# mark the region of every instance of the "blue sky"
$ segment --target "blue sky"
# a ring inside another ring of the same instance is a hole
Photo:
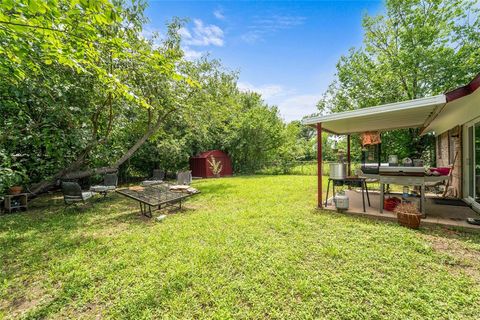
[[[189,19],[189,23],[181,30],[183,47],[189,60],[208,53],[213,57],[220,59],[227,68],[240,71],[239,87],[245,90],[250,90],[260,92],[268,104],[277,105],[283,118],[287,121],[300,119],[304,116],[316,111],[315,104],[334,77],[336,64],[341,55],[347,53],[349,48],[361,45],[362,37],[361,19],[364,14],[375,15],[383,10],[383,1],[244,1],[158,1],[150,0],[146,13],[150,20],[146,28],[146,34],[152,31],[164,32],[166,23],[174,16]]]

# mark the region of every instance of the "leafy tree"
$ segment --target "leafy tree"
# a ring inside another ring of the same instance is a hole
[[[237,171],[246,173],[253,172],[261,168],[267,163],[276,159],[277,153],[283,142],[283,136],[284,125],[279,116],[277,108],[265,105],[258,94],[252,93],[244,93],[241,98],[242,108],[242,112],[233,124],[232,133],[228,141],[228,149],[233,158],[234,166]]]
[[[158,49],[141,37],[144,4],[135,2],[127,6],[119,2],[97,1],[57,1],[45,2],[28,1],[9,3],[0,8],[0,40],[5,44],[0,51],[1,72],[5,74],[1,81],[0,92],[3,96],[2,111],[10,112],[12,117],[5,119],[5,126],[18,135],[1,135],[11,155],[20,155],[36,181],[47,178],[31,188],[34,194],[50,187],[60,178],[81,178],[92,174],[115,170],[138,150],[142,144],[152,136],[164,122],[165,118],[180,106],[173,94],[178,82],[194,85],[177,72],[177,63],[182,58],[177,31],[180,25],[176,20],[171,24],[167,38]],[[132,144],[120,145],[113,140],[126,133],[124,122],[132,125],[129,129],[138,128],[137,135],[130,131],[129,137],[136,137]],[[38,153],[20,152],[22,147],[27,150],[33,145]],[[99,165],[107,165],[103,168],[89,169]],[[36,160],[34,155],[41,155]]]
[[[480,20],[478,7],[474,6],[475,1],[465,0],[387,0],[386,5],[386,15],[365,16],[363,20],[364,33],[364,47],[351,49],[347,55],[341,57],[337,65],[337,77],[318,104],[320,112],[335,112],[355,109],[438,94],[467,82],[472,76],[480,71],[477,62],[480,56]],[[422,155],[430,144],[432,138],[428,136],[418,137],[418,129],[398,130],[394,135],[384,135],[384,141],[389,145],[404,145],[404,149],[395,151],[400,155],[418,157]]]
[[[29,1],[3,1],[0,12],[0,112],[5,116],[0,119],[0,138],[1,170],[16,178],[29,176],[31,192],[39,193],[49,189],[62,179],[78,179],[117,170],[137,175],[149,175],[154,167],[174,171],[187,167],[189,157],[207,149],[223,149],[231,154],[236,172],[252,172],[275,160],[284,164],[293,160],[312,156],[314,141],[307,131],[297,123],[286,126],[281,119],[276,108],[266,105],[258,94],[241,92],[237,86],[238,74],[225,69],[220,62],[205,57],[194,62],[183,60],[178,30],[183,23],[175,18],[170,24],[165,38],[146,40],[142,35],[144,2],[98,1],[71,0]],[[2,180],[0,188],[7,188]]]
[[[129,87],[122,83],[117,75],[108,67],[111,59],[130,56],[129,44],[125,39],[132,35],[139,32],[144,21],[142,14],[145,4],[141,2],[133,2],[131,6],[122,5],[122,1],[98,0],[94,1],[80,0],[3,0],[0,9],[0,37],[2,45],[0,49],[0,75],[10,82],[17,82],[37,74],[45,74],[44,69],[45,65],[55,64],[75,70],[78,74],[93,74],[111,91],[131,99],[139,99],[139,103],[146,104],[142,99],[134,95]]]

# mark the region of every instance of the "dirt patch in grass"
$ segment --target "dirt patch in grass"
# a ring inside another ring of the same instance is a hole
[[[13,318],[17,318],[22,316],[29,310],[33,309],[39,305],[51,299],[47,293],[37,284],[32,284],[24,283],[26,289],[28,287],[28,294],[23,296],[15,296],[15,292],[11,291],[15,288],[11,288],[9,294],[12,299],[3,306],[1,306],[2,309],[9,310],[9,315]]]
[[[457,272],[462,271],[469,276],[478,284],[480,284],[480,251],[469,247],[463,242],[457,239],[430,235],[424,235],[425,240],[429,243],[434,250],[445,255],[445,264],[448,265],[453,272]]]

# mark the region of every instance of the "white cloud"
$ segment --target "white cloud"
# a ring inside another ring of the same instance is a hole
[[[194,50],[187,46],[186,46],[182,48],[182,49],[184,53],[184,56],[186,60],[195,60],[199,58],[203,55],[205,54],[205,52]]]
[[[279,103],[278,102],[278,107],[282,116],[283,116],[286,121],[299,120],[308,115],[318,112],[316,105],[322,95],[316,94],[305,94],[303,95],[296,95],[290,96]]]
[[[145,26],[141,32],[141,36],[145,39],[153,42],[153,45],[157,47],[160,46],[165,37],[165,35],[158,29],[147,26]]]
[[[225,16],[222,10],[221,9],[217,9],[213,11],[213,15],[218,19],[221,20],[225,20],[226,17]]]
[[[248,32],[244,34],[241,37],[242,40],[247,43],[250,44],[256,43],[258,41],[262,38],[262,35],[258,33],[252,32]]]
[[[246,91],[255,92],[261,94],[264,99],[270,99],[276,97],[281,96],[286,94],[286,91],[284,87],[280,85],[274,84],[269,84],[260,86],[256,86],[250,83],[246,82],[238,82],[237,87],[242,91]]]
[[[256,86],[248,82],[239,81],[237,85],[240,90],[245,91],[256,92],[262,95],[262,98],[269,104],[278,106],[281,115],[286,121],[299,120],[305,116],[317,112],[316,104],[322,96],[319,94],[298,94],[295,89],[291,89],[279,84],[267,84],[259,86]]]
[[[305,22],[306,18],[301,16],[291,16],[273,15],[273,16],[266,18],[255,17],[252,22],[248,27],[248,31],[241,36],[241,39],[246,42],[251,44],[256,42],[262,39],[266,36],[275,33],[279,31],[289,29],[301,25]]]
[[[185,44],[189,46],[207,46],[211,45],[220,47],[224,45],[224,34],[223,30],[219,27],[215,25],[205,25],[202,20],[198,19],[194,19],[194,27],[190,30],[185,27],[180,29],[179,32]]]

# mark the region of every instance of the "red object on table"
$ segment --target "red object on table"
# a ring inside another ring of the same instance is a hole
[[[395,197],[391,197],[384,200],[384,210],[391,211],[392,211],[401,203],[401,199]]]
[[[441,175],[448,175],[450,172],[451,168],[449,167],[441,167],[437,168],[430,168],[430,171],[433,172],[437,172]]]

